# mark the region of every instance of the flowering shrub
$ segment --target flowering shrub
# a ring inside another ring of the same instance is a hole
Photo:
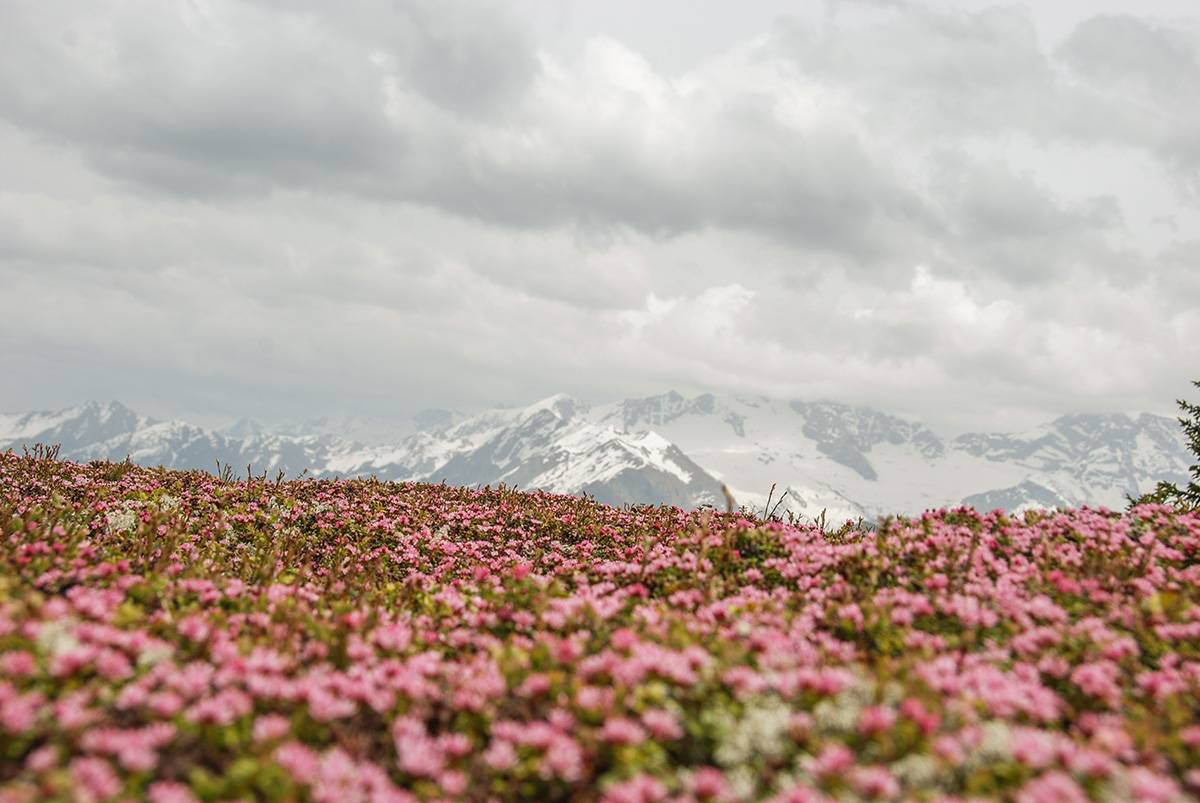
[[[1006,798],[1018,801],[1185,800],[1200,790],[1200,515],[1147,504],[1122,514],[1090,509],[1015,517],[962,509],[882,522],[875,532],[822,530],[665,507],[615,509],[572,497],[372,481],[230,482],[212,476],[101,463],[85,465],[0,454],[0,801],[211,800],[413,801],[422,800],[783,801]]]

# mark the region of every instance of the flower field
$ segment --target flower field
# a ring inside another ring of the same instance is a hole
[[[0,801],[69,800],[508,801],[968,800],[1187,800],[1200,792],[1200,516],[1147,504],[1125,515],[1096,509],[1007,517],[960,509],[883,522],[875,532],[818,529],[673,508],[614,509],[568,496],[367,481],[242,481],[108,463],[86,465],[0,454]]]

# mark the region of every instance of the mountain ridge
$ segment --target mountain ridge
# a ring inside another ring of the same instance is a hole
[[[126,458],[142,464],[211,470],[218,463],[252,466],[252,470],[327,477],[374,475],[386,480],[444,481],[461,485],[505,484],[564,493],[586,493],[608,503],[664,503],[687,507],[725,504],[720,484],[727,483],[738,502],[755,509],[766,504],[765,489],[777,486],[783,509],[811,516],[822,510],[839,517],[873,516],[965,504],[1019,510],[1030,507],[1123,505],[1125,497],[1151,488],[1159,480],[1185,479],[1190,456],[1174,419],[1152,414],[1068,414],[1021,433],[972,432],[947,440],[919,422],[864,406],[705,393],[690,398],[671,392],[594,406],[559,393],[524,407],[492,409],[470,416],[448,411],[427,411],[415,431],[375,443],[337,435],[339,419],[356,434],[378,424],[365,418],[315,419],[314,433],[298,433],[297,425],[268,427],[246,418],[219,429],[205,429],[177,419],[163,421],[140,415],[119,402],[91,402],[60,410],[0,415],[0,450],[37,442],[61,444],[62,457],[82,460]]]

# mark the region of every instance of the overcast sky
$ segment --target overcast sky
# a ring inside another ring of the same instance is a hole
[[[808,2],[657,0],[413,0],[227,2],[11,0],[0,5],[0,409],[12,411],[115,398],[151,414],[274,419],[332,413],[403,416],[423,408],[527,403],[561,391],[595,403],[668,390],[752,393],[868,404],[949,429],[1022,427],[1067,411],[1149,410],[1170,413],[1200,375],[1200,23],[1193,0],[1059,0],[1022,5],[896,0]]]

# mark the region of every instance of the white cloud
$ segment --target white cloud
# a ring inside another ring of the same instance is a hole
[[[711,31],[684,70],[612,28],[585,31],[567,48],[521,18],[519,4],[369,0],[332,12],[325,3],[73,4],[55,0],[0,10],[7,46],[0,53],[0,150],[11,167],[0,195],[0,283],[19,302],[0,321],[0,369],[20,378],[0,394],[3,407],[65,404],[85,395],[168,401],[172,393],[236,414],[249,404],[309,406],[301,412],[517,402],[561,390],[599,399],[676,387],[843,398],[939,419],[985,418],[1000,408],[1042,414],[1083,407],[1168,409],[1199,361],[1194,303],[1200,269],[1198,113],[1184,100],[1200,93],[1196,27],[1120,16],[1084,20],[1058,45],[1026,10],[919,4],[846,5],[831,17],[768,24],[716,56]]]

